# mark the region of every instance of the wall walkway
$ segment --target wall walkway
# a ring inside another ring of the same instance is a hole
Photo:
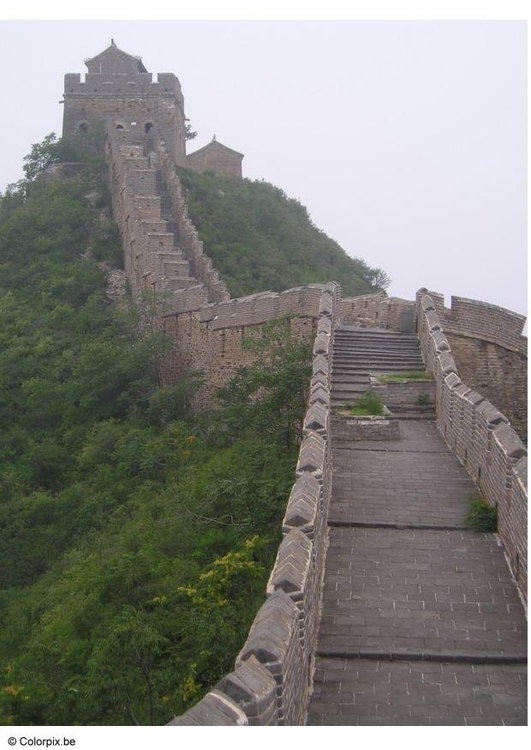
[[[476,533],[463,527],[469,499],[477,495],[477,488],[444,442],[433,421],[399,420],[400,435],[392,440],[348,440],[337,421],[332,440],[333,488],[328,520],[330,537],[323,592],[323,609],[316,651],[316,666],[308,723],[312,725],[526,725],[526,623],[523,607],[495,534]]]
[[[439,303],[422,290],[416,303],[375,296],[341,301],[338,284],[318,285],[232,300],[211,264],[188,217],[179,179],[159,137],[152,133],[150,143],[125,132],[109,131],[107,150],[115,217],[121,229],[127,276],[134,294],[147,289],[165,293],[168,307],[159,320],[175,340],[174,355],[164,376],[170,381],[199,368],[208,380],[200,405],[209,406],[215,390],[245,361],[244,339],[266,321],[281,316],[289,317],[293,334],[300,338],[314,337],[313,376],[295,482],[287,504],[282,541],[262,606],[232,671],[197,706],[173,721],[172,725],[302,725],[307,723],[328,536],[327,523],[332,484],[331,362],[335,327],[340,317],[357,326],[375,325],[401,331],[419,331],[423,360],[434,375],[438,431],[474,484],[499,512],[499,536],[523,598],[527,580],[527,450],[505,417],[482,395],[462,383],[436,308]],[[506,570],[499,567],[501,546],[481,543],[450,521],[428,529],[427,503],[422,503],[413,527],[399,530],[398,550],[418,548],[419,532],[435,535],[427,546],[450,561],[452,552],[467,548],[478,558],[478,568],[467,569],[469,590],[458,590],[465,600],[451,601],[464,580],[460,559],[452,569],[437,572],[430,561],[402,561],[403,586],[420,586],[420,600],[405,592],[406,600],[420,606],[408,608],[411,626],[428,630],[441,617],[431,604],[474,605],[476,618],[466,606],[452,621],[451,632],[441,619],[428,641],[403,654],[423,663],[420,672],[408,667],[422,685],[431,684],[426,663],[439,662],[443,676],[434,691],[437,696],[447,695],[446,678],[458,685],[458,673],[443,669],[445,664],[462,664],[459,679],[472,686],[475,697],[486,695],[485,705],[508,708],[506,712],[490,714],[506,723],[521,723],[522,613]],[[383,572],[392,542],[377,543],[371,506],[364,502],[365,523],[333,524],[329,534],[344,542],[352,559],[363,547],[377,569],[379,555]],[[413,450],[379,452],[377,469],[357,468],[348,481],[354,486],[396,470],[396,478],[412,458]],[[398,633],[399,622],[360,625],[360,611],[348,612],[346,626],[377,628],[378,655]],[[495,659],[514,662],[504,678],[507,687],[512,678],[515,691],[483,692],[484,684],[493,685],[499,676],[484,655],[493,648]],[[458,469],[447,467],[441,450],[422,452],[417,464],[438,458],[432,479],[435,488]],[[393,618],[401,607],[394,580],[379,591],[393,602]],[[403,673],[393,663],[379,682],[382,692]],[[413,511],[410,477],[402,483],[407,496],[395,508]],[[496,609],[499,625],[496,638],[488,606],[498,607],[505,596],[506,616]],[[357,601],[353,581],[340,583],[349,602]],[[518,347],[517,322],[512,321],[509,344]],[[401,498],[396,483],[385,496],[384,507],[389,508],[389,497]],[[315,680],[328,680],[319,661]],[[486,325],[483,308],[474,319],[480,327]],[[485,666],[483,682],[476,677],[479,660]],[[458,500],[454,494],[444,509],[448,515]],[[342,576],[341,566],[334,572],[329,562],[327,575]],[[424,448],[436,439],[426,434],[421,438]],[[310,722],[325,723],[316,715],[313,702]],[[348,539],[354,528],[363,530],[361,537]],[[370,678],[357,671],[355,680],[361,683]],[[397,693],[388,706],[407,699]],[[427,722],[437,720],[436,713],[423,714]],[[462,713],[469,724],[479,714]],[[432,510],[442,513],[441,497]],[[459,693],[458,702],[466,702],[467,692]],[[353,574],[371,577],[366,568]],[[338,658],[318,651],[317,658]],[[421,697],[425,705],[429,691],[427,687]],[[466,484],[460,477],[454,491]],[[407,433],[414,446],[419,438]]]

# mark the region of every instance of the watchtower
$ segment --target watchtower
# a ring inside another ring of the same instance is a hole
[[[185,166],[186,160],[184,100],[179,80],[173,73],[159,73],[154,83],[152,74],[147,71],[140,57],[131,55],[119,49],[112,39],[110,46],[94,57],[84,61],[88,69],[83,82],[80,74],[65,74],[63,137],[89,131],[97,122],[110,121],[116,128],[136,132],[142,138],[155,124],[163,139],[168,152],[179,166]]]

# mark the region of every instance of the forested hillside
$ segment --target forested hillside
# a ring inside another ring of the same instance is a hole
[[[340,282],[344,296],[354,296],[373,292],[388,285],[390,280],[381,269],[370,268],[363,260],[351,257],[335,242],[313,225],[305,207],[295,200],[288,198],[282,190],[266,182],[234,179],[217,175],[211,172],[200,174],[187,170],[178,170],[185,188],[190,216],[204,244],[205,251],[228,286],[232,297],[236,297],[267,290],[278,291],[310,283]]]
[[[125,300],[118,309],[110,304],[105,288],[106,272],[119,258],[119,238],[109,217],[101,164],[90,158],[78,180],[26,181],[0,198],[0,723],[20,725],[163,724],[192,704],[231,667],[263,598],[266,581],[278,546],[281,520],[292,482],[297,449],[293,428],[303,411],[310,351],[287,339],[285,325],[270,326],[265,335],[273,354],[257,351],[258,366],[241,372],[235,383],[226,386],[219,411],[193,417],[186,408],[194,382],[182,382],[170,388],[159,383],[157,365],[169,343],[160,335],[139,336],[138,322],[142,301]],[[48,162],[49,148],[43,149],[41,167]],[[251,397],[259,389],[261,401]]]

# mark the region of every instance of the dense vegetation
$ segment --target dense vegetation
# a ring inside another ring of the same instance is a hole
[[[76,180],[41,180],[38,173],[59,153],[52,138],[34,150],[27,164],[27,179],[0,198],[0,723],[22,725],[163,724],[192,704],[231,667],[264,594],[264,587],[279,540],[279,525],[293,478],[297,439],[293,432],[303,406],[309,351],[291,340],[284,321],[268,326],[255,342],[257,366],[245,369],[223,390],[221,408],[202,419],[189,414],[188,403],[193,381],[165,387],[159,382],[157,365],[169,344],[161,334],[138,335],[142,301],[125,300],[119,307],[109,304],[104,277],[120,255],[116,227],[110,222],[100,162],[88,152],[69,156],[86,164]]]
[[[351,257],[335,242],[313,225],[306,209],[296,200],[287,198],[283,191],[266,182],[245,180],[240,181],[210,173],[200,174],[187,170],[180,170],[180,176],[186,190],[190,216],[203,241],[206,254],[211,258],[221,277],[227,284],[233,297],[269,290],[278,291],[310,283],[340,282],[345,297],[371,293],[390,284],[387,275],[380,269],[372,269],[361,259]]]

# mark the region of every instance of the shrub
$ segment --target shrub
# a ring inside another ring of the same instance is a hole
[[[483,498],[478,497],[470,500],[469,508],[465,520],[468,526],[476,531],[483,532],[496,532],[497,528],[497,507],[489,505]]]

